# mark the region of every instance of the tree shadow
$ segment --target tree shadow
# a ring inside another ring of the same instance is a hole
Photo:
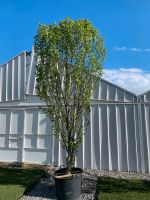
[[[56,193],[54,184],[53,186],[50,186],[47,184],[39,182],[33,189],[25,193],[25,197],[26,196],[30,198],[36,197],[44,199],[53,199],[55,200],[56,198]]]
[[[97,180],[92,178],[93,177],[84,177],[82,180],[82,194],[90,194],[95,193],[96,189],[96,186]]]
[[[32,187],[32,185],[33,185],[39,181],[40,177],[44,174],[44,170],[40,169],[33,169],[13,168],[6,168],[0,167],[0,185],[19,185],[24,187],[26,191]]]

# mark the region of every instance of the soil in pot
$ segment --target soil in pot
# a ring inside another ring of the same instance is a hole
[[[55,172],[55,177],[56,195],[58,200],[77,200],[81,195],[81,187],[82,171],[83,173],[82,169],[78,168],[72,168],[71,175],[68,175],[66,174],[67,170],[66,168],[61,168]]]

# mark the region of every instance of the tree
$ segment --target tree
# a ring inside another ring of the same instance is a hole
[[[77,153],[79,144],[81,143],[83,134],[83,129],[87,127],[88,123],[88,115],[90,111],[90,100],[92,91],[93,91],[96,80],[102,76],[102,67],[105,56],[105,50],[103,42],[103,39],[98,32],[88,20],[72,20],[67,18],[61,21],[57,24],[43,25],[39,25],[37,33],[34,43],[37,60],[36,70],[37,86],[37,93],[40,98],[46,102],[47,107],[45,111],[50,118],[53,124],[54,132],[55,136],[60,140],[61,144],[67,153],[66,160],[68,174],[71,173],[71,169],[74,165],[75,157]]]

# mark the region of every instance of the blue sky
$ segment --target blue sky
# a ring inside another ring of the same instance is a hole
[[[89,19],[100,32],[104,38],[107,55],[104,67],[105,71],[105,77],[111,81],[126,87],[126,78],[123,83],[117,78],[119,71],[127,76],[132,74],[136,80],[136,75],[140,76],[139,82],[146,77],[145,85],[137,93],[147,89],[148,87],[150,76],[149,72],[150,66],[150,24],[149,26],[150,18],[150,0],[73,0],[59,0],[55,1],[47,0],[30,0],[23,1],[15,0],[9,1],[0,0],[0,64],[4,63],[12,57],[24,50],[31,50],[33,39],[39,23],[45,24],[56,22],[68,16],[73,19],[85,18]],[[133,88],[128,88],[133,91]],[[109,76],[111,71],[111,78]]]

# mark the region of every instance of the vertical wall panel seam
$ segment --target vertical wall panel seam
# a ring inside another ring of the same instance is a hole
[[[119,138],[119,136],[120,132],[119,134],[118,120],[118,109],[117,105],[115,105],[116,117],[116,124],[117,138],[117,146],[118,156],[117,154],[118,158],[118,170],[120,171],[121,170],[120,163],[121,163],[120,156],[121,156],[120,153],[120,148],[119,141],[120,143]]]
[[[101,81],[100,79],[99,85],[99,89],[98,100],[102,99],[101,98]]]
[[[30,94],[29,88],[30,90],[31,78],[33,77],[31,77],[33,65],[34,53],[34,48],[33,46],[30,60],[30,64],[29,67],[30,65],[28,76],[27,84],[27,88],[26,93],[29,94]]]
[[[38,119],[36,120],[38,121],[37,128],[37,133],[36,137],[37,135],[36,140],[36,145],[37,149],[41,147],[37,146],[40,145],[38,143],[39,137],[39,133],[40,135],[39,131],[40,117],[40,109],[37,114]]]
[[[106,88],[106,101],[110,99],[108,98],[109,96],[109,85],[107,83]]]
[[[8,148],[10,148],[10,138],[11,132],[12,126],[11,128],[12,124],[12,110],[10,110],[10,120],[9,129],[9,133],[7,134],[9,134],[8,138],[9,142],[8,140],[9,144]],[[7,121],[7,116],[6,119]]]
[[[135,104],[134,107],[134,123],[135,133],[135,137],[136,151],[136,160],[137,172],[139,172],[139,166],[138,165],[139,163],[138,150],[137,135],[137,127],[136,118],[135,113],[136,115],[135,110]]]
[[[13,58],[12,65],[12,100],[14,100],[14,60]]]
[[[22,82],[21,77],[21,72],[20,74],[21,68],[20,70],[21,66],[21,60],[19,55],[18,57],[18,92],[17,97],[18,95],[18,101],[20,99],[20,95],[21,85],[21,80]]]
[[[100,155],[100,171],[102,168],[102,132],[101,119],[101,109],[100,105],[98,105],[99,115],[99,143],[100,153],[99,157]]]
[[[61,148],[60,137],[59,135],[58,148],[58,166],[62,165],[61,164],[60,159]]]
[[[117,95],[118,97],[117,92],[118,91],[117,88],[115,88],[115,100],[116,102],[118,100]]]
[[[25,140],[26,128],[26,116],[27,118],[26,112],[28,111],[24,110],[23,113],[24,111],[24,117],[23,124],[24,124],[22,136],[22,155],[21,158],[23,163],[25,160],[25,149],[24,148],[25,144]]]
[[[127,156],[127,164],[128,172],[130,170],[129,157],[129,150],[128,137],[128,132],[127,119],[127,111],[125,103],[124,105],[125,119],[125,126],[126,138],[126,142]]]
[[[148,164],[149,174],[150,172],[150,158],[149,160],[150,156],[150,152],[149,145],[149,141],[148,128],[147,115],[146,105],[144,103],[144,112],[145,120],[146,134],[146,142],[147,146],[148,158]]]
[[[1,71],[0,76],[0,100],[2,103],[2,65],[0,68],[0,73]]]
[[[109,154],[108,152],[109,156],[108,154],[109,158],[109,170],[112,170],[112,163],[111,152],[110,139],[110,129],[109,125],[110,127],[109,118],[110,117],[109,114],[110,116],[108,104],[107,106],[107,126],[108,140],[108,150]]]
[[[26,93],[27,83],[26,77],[27,65],[27,52],[24,52],[24,66],[21,66],[25,69],[23,70],[24,72],[24,89],[23,87],[24,91],[24,95]],[[25,95],[24,96],[25,98]]]
[[[3,83],[4,85],[3,81],[4,82],[3,78],[4,80],[3,73],[3,66],[1,69],[1,102],[3,102]]]
[[[75,161],[74,164],[76,168],[77,166],[77,154],[75,157]],[[61,148],[61,152],[62,152],[62,146]],[[76,138],[76,133],[75,136]],[[61,154],[61,155],[62,155],[63,154]]]
[[[34,80],[33,93],[33,95],[36,95],[36,77],[35,75]]]
[[[8,100],[8,62],[6,65],[6,97],[5,98],[7,102]]]
[[[93,124],[92,123],[92,117],[93,113],[92,115],[93,110],[91,105],[90,110],[90,132],[91,136],[90,134],[91,138],[91,169],[93,169],[93,132],[92,128]]]
[[[144,153],[143,144],[144,146],[143,141],[143,136],[142,121],[142,116],[141,109],[141,105],[142,104],[138,103],[138,119],[139,131],[140,143],[140,147],[141,161],[141,169],[144,174],[145,170],[145,164],[144,157]]]
[[[123,101],[125,102],[126,101],[125,96],[125,91],[123,91]]]
[[[34,79],[33,92],[32,94],[35,95],[36,93],[36,76],[34,72]],[[33,59],[34,61],[34,56]]]

